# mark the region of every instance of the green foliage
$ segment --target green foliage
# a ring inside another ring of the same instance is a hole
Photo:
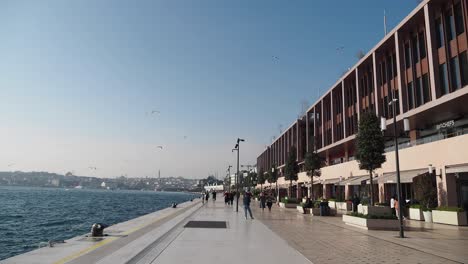
[[[274,163],[268,172],[268,181],[269,183],[273,183],[277,182],[278,177],[278,173],[276,167],[276,166]]]
[[[351,212],[349,215],[351,216],[363,218],[368,219],[385,219],[394,220],[399,219],[395,216],[386,214],[382,215],[366,215],[359,213],[355,212]]]
[[[359,127],[358,132],[356,138],[356,158],[359,163],[359,168],[371,172],[380,167],[386,161],[385,152],[385,142],[383,134],[381,131],[380,126],[379,118],[375,114],[371,112],[366,112],[361,114],[359,123]]]
[[[305,156],[304,165],[305,170],[307,173],[307,175],[311,177],[315,176],[317,177],[321,176],[321,169],[324,165],[324,161],[322,157],[320,157],[316,151],[312,151],[314,152],[307,152]]]
[[[444,206],[440,206],[433,210],[445,211],[456,212],[464,212],[464,209],[462,208],[456,207]]]
[[[281,200],[279,200],[283,203],[288,204],[297,204],[298,202],[298,200],[294,198],[283,197],[285,198],[281,198]]]
[[[369,202],[368,198],[362,198],[360,202],[361,205],[368,205],[369,203]]]
[[[290,150],[286,162],[284,169],[285,176],[285,180],[294,181],[298,179],[299,166],[298,166],[296,153],[296,149],[293,145]]]
[[[383,202],[385,203],[377,203],[374,205],[379,206],[389,206],[391,205],[387,202]]]
[[[252,192],[255,197],[256,197],[262,192],[258,189],[254,189],[253,192]]]
[[[318,200],[314,202],[314,208],[319,208],[320,206],[320,202],[322,202]]]
[[[257,176],[257,184],[263,185],[265,183],[267,176],[264,171],[263,168],[260,168]]]
[[[418,176],[413,179],[414,193],[415,197],[420,203],[423,207],[430,208],[435,208],[437,205],[437,189],[436,189],[434,176],[427,174],[422,175]]]
[[[411,207],[409,208],[418,209],[422,209],[422,207],[424,207],[419,204],[414,204],[409,206]]]

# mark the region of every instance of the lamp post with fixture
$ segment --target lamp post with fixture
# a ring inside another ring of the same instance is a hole
[[[399,237],[404,238],[403,218],[402,209],[403,211],[402,204],[403,206],[402,199],[402,192],[400,176],[399,159],[399,151],[398,140],[399,136],[397,132],[396,107],[399,107],[398,100],[396,98],[389,102],[389,106],[392,106],[393,120],[393,135],[391,136],[394,140],[395,148],[395,155],[397,186],[397,193],[398,205],[399,211],[398,209],[399,227]],[[405,133],[409,132],[409,120],[405,117],[403,120],[404,131]],[[381,127],[382,131],[386,131],[386,118],[382,116],[381,121]]]

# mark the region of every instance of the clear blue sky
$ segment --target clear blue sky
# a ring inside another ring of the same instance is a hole
[[[311,103],[337,80],[341,73],[357,61],[355,54],[360,48],[366,52],[383,37],[383,9],[387,11],[389,28],[394,28],[417,4],[416,0],[304,1],[253,1],[249,0],[165,1],[32,1],[0,1],[0,147],[0,170],[43,170],[63,173],[73,170],[76,174],[110,177],[126,174],[130,176],[154,176],[160,168],[163,176],[206,177],[211,172],[223,177],[228,164],[235,165],[235,155],[230,152],[238,136],[247,139],[241,147],[241,164],[255,164],[257,156],[273,136],[279,135],[278,125],[289,126],[300,112],[302,99]],[[161,114],[145,114],[157,109]],[[98,170],[89,170],[88,166],[96,166]],[[157,149],[158,144],[164,146],[162,151]],[[343,51],[335,51],[343,45]]]

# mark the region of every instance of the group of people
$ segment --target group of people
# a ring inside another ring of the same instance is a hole
[[[268,210],[271,211],[272,206],[275,199],[273,194],[270,190],[270,192],[262,191],[259,196],[260,206],[261,209],[264,210],[266,206],[267,208],[268,206]]]
[[[206,192],[202,192],[202,196],[201,198],[203,203],[208,202],[210,196],[210,192],[208,191],[204,191]],[[217,192],[214,190],[212,190],[211,193],[212,197],[212,201],[215,202],[216,200]]]
[[[233,205],[233,202],[236,195],[236,192],[235,191],[229,192],[227,190],[224,194],[224,200],[226,205]]]

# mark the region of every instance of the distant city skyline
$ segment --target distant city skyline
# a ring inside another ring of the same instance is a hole
[[[383,13],[385,8],[389,31],[417,5],[417,1],[341,1],[331,7],[329,2],[299,1],[293,3],[282,1],[137,1],[4,1],[0,3],[0,98],[0,120],[2,127],[0,131],[0,171],[45,171],[63,174],[70,171],[77,175],[103,177],[126,175],[130,177],[157,176],[159,169],[164,176],[203,178],[212,175],[225,176],[228,165],[236,166],[236,154],[231,152],[238,136],[245,139],[241,144],[241,164],[255,164],[257,155],[298,115],[306,101],[310,105],[339,78],[342,73],[357,62],[356,54],[361,50],[366,52],[383,37]]]

